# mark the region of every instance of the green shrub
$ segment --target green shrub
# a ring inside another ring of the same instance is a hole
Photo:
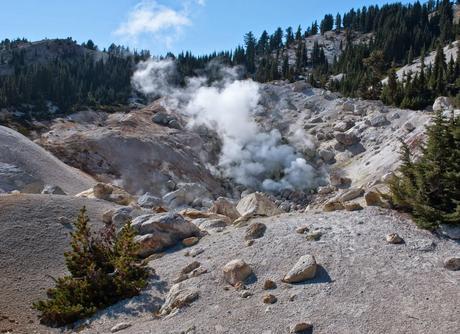
[[[56,286],[47,291],[48,299],[35,302],[33,307],[41,312],[40,319],[42,323],[53,326],[60,326],[72,323],[80,319],[91,316],[98,310],[111,305],[122,299],[138,295],[141,289],[146,285],[147,271],[144,264],[138,261],[137,257],[138,245],[134,242],[135,230],[127,223],[118,234],[111,223],[97,236],[90,232],[89,219],[86,214],[86,209],[83,207],[75,223],[75,230],[71,234],[70,251],[64,254],[67,268],[71,275],[56,279]]]
[[[404,142],[402,148],[402,164],[399,169],[400,175],[392,179],[390,186],[392,193],[392,200],[395,205],[410,212],[418,226],[428,229],[434,229],[441,223],[460,224],[460,117],[443,117],[441,113],[437,113],[431,126],[426,127],[428,137],[426,145],[422,149],[422,156],[418,159],[414,160],[408,147]]]

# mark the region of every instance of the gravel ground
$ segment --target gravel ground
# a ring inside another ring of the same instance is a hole
[[[360,212],[350,212],[291,214],[255,220],[266,224],[268,228],[264,237],[255,241],[254,245],[247,247],[244,240],[244,229],[227,228],[224,232],[205,236],[195,248],[203,248],[204,252],[194,259],[184,256],[187,249],[173,250],[160,259],[149,262],[159,276],[152,278],[149,288],[140,296],[124,302],[102,312],[86,323],[82,333],[108,333],[115,324],[127,321],[133,326],[119,333],[259,333],[270,334],[287,333],[290,325],[307,320],[314,325],[314,333],[458,333],[460,328],[460,272],[451,272],[443,268],[442,262],[445,257],[459,255],[460,247],[457,242],[440,238],[417,228],[408,218],[394,212],[373,208],[367,208]],[[208,270],[207,274],[185,281],[185,285],[199,289],[200,296],[198,300],[175,315],[157,319],[152,315],[161,305],[174,277],[192,260],[197,260]],[[253,296],[245,300],[233,287],[226,291],[222,276],[222,267],[229,261],[236,258],[244,259],[253,268],[255,276],[247,286]],[[316,278],[303,284],[291,285],[282,283],[281,279],[298,259],[303,254],[313,254],[321,266]],[[269,278],[277,282],[278,288],[270,292],[278,298],[278,302],[269,306],[262,303],[264,281]],[[312,229],[320,229],[325,235],[318,241],[309,241],[302,235],[295,233],[295,228],[306,224]],[[406,242],[400,245],[386,244],[386,234],[397,232]],[[423,250],[432,243],[436,244],[431,251]]]
[[[53,285],[52,277],[57,277],[65,273],[65,267],[63,254],[68,244],[68,236],[71,229],[70,224],[77,215],[81,207],[86,206],[93,225],[100,227],[102,223],[98,221],[104,211],[115,206],[109,202],[64,196],[40,195],[0,195],[0,332],[10,330],[14,333],[47,333],[51,331],[37,323],[37,314],[31,308],[32,302],[44,297],[46,289]]]

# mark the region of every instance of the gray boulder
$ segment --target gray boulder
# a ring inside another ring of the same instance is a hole
[[[163,200],[169,208],[178,208],[178,207],[191,205],[196,199],[202,200],[211,198],[212,196],[206,188],[200,184],[196,183],[181,183],[177,185],[178,189],[167,194],[163,196]]]
[[[337,133],[335,133],[335,138],[337,141],[339,143],[346,146],[350,146],[359,142],[360,140],[354,133],[344,132],[346,133],[339,132]]]
[[[184,239],[194,236],[200,236],[200,229],[192,223],[185,220],[181,215],[174,213],[162,213],[160,214],[151,214],[139,216],[133,220],[132,224],[133,228],[139,233],[134,239],[141,245],[140,256],[148,256],[151,254],[173,246]]]
[[[161,198],[155,196],[150,193],[147,192],[139,198],[137,202],[140,207],[150,209],[159,207],[163,205],[163,202]]]

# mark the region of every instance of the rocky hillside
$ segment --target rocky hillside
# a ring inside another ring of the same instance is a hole
[[[88,110],[40,124],[46,130],[33,142],[9,128],[0,128],[0,184],[5,194],[0,195],[0,239],[1,267],[6,269],[0,275],[0,331],[16,333],[80,332],[85,333],[312,333],[413,333],[426,332],[457,333],[460,313],[456,301],[460,296],[459,230],[444,225],[434,233],[418,229],[408,216],[392,211],[385,197],[386,183],[399,164],[399,139],[404,140],[415,152],[424,138],[424,126],[430,123],[432,113],[385,107],[381,102],[341,98],[338,94],[310,87],[305,81],[291,83],[277,81],[258,86],[259,104],[251,115],[258,127],[267,133],[276,128],[283,143],[293,148],[324,177],[324,185],[315,191],[287,189],[269,194],[260,193],[216,172],[223,143],[216,128],[191,126],[191,116],[179,107],[170,108],[164,99],[126,113],[108,113]],[[53,285],[53,279],[66,273],[62,254],[67,249],[72,220],[81,206],[86,206],[95,229],[110,221],[119,227],[131,220],[141,247],[140,253],[151,269],[147,288],[137,297],[123,301],[68,329],[52,329],[39,324],[36,313],[29,308],[33,301],[45,297],[45,290]],[[445,98],[433,107],[448,112],[452,107]]]

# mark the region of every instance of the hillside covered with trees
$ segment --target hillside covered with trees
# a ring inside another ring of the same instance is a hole
[[[291,80],[307,79],[313,86],[327,88],[339,92],[346,96],[370,99],[380,99],[387,104],[406,108],[419,109],[431,104],[437,96],[446,95],[457,97],[460,91],[460,65],[456,59],[446,59],[442,47],[456,40],[460,30],[459,25],[454,19],[455,4],[448,0],[436,1],[430,0],[425,3],[402,4],[398,3],[353,9],[343,14],[327,14],[320,22],[316,21],[306,28],[278,28],[271,34],[264,30],[258,38],[251,31],[244,36],[244,45],[237,46],[233,51],[224,51],[198,56],[188,52],[165,55],[176,60],[179,73],[178,84],[183,83],[185,77],[197,75],[203,72],[211,61],[216,60],[228,66],[242,66],[247,76],[261,82],[283,79]],[[49,114],[50,102],[62,112],[69,112],[81,106],[107,106],[126,105],[133,94],[130,80],[136,64],[151,56],[147,51],[136,52],[120,46],[111,45],[107,50],[100,50],[91,40],[80,45],[69,38],[64,40],[52,40],[33,43],[23,40],[5,40],[0,43],[0,108],[9,107],[23,108],[33,105],[34,116]],[[410,63],[417,57],[423,57],[431,50],[438,50],[436,61],[428,66],[423,65],[420,73],[409,73],[402,81],[398,81],[395,74],[396,69]],[[323,45],[316,40],[311,48],[307,46],[308,39],[326,34],[330,38],[341,36],[339,52],[334,53],[332,61]],[[60,51],[66,45],[65,52],[52,53],[57,44]],[[47,49],[39,48],[36,44],[45,42]],[[388,77],[388,83],[384,85],[381,80]],[[49,55],[43,60],[43,52]]]

